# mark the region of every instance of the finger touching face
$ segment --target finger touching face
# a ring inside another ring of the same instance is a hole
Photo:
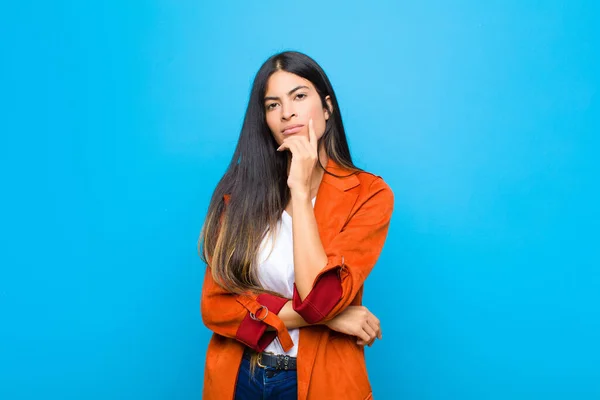
[[[314,129],[317,139],[323,137],[326,122],[330,115],[326,107],[322,102],[314,86],[310,81],[292,73],[280,70],[271,75],[267,83],[264,101],[264,107],[267,124],[278,145],[281,145],[286,138],[296,135],[303,135],[309,138],[309,121],[312,117]],[[326,99],[331,108],[329,96]]]

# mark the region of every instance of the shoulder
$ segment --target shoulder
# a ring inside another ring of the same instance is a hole
[[[388,183],[383,179],[383,177],[374,173],[366,171],[361,171],[355,174],[360,183],[360,192],[369,197],[378,194],[389,199],[387,200],[393,202],[394,195],[392,190]]]
[[[354,174],[360,183],[352,189],[357,191],[357,197],[354,205],[352,214],[353,216],[360,212],[361,215],[370,215],[372,219],[379,219],[390,220],[394,207],[394,194],[389,184],[385,181],[383,177],[374,173],[366,171],[361,171]]]

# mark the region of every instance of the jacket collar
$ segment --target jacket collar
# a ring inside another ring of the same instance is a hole
[[[355,174],[348,170],[343,168],[331,158],[329,158],[326,166],[326,170],[332,173],[342,177],[337,177],[329,174],[325,172],[321,181],[333,186],[341,191],[345,191],[350,189],[360,184],[359,180]],[[321,188],[319,186],[319,191]]]

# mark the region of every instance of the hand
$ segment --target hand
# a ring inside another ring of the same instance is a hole
[[[324,324],[331,329],[338,332],[357,337],[357,345],[363,345],[367,344],[370,348],[376,338],[382,339],[382,334],[379,320],[364,306],[348,306],[344,311]]]
[[[308,127],[309,133],[308,139],[304,136],[300,135],[296,135],[285,138],[283,142],[276,150],[281,151],[288,149],[292,154],[292,159],[287,182],[289,189],[303,193],[310,194],[311,177],[318,158],[317,146],[318,146],[316,134],[314,130],[312,118],[310,119]]]

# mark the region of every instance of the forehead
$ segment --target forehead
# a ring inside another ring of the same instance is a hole
[[[265,95],[268,96],[275,96],[282,95],[288,92],[298,86],[302,85],[307,86],[311,89],[315,88],[309,80],[303,78],[295,74],[284,71],[278,71],[271,75],[267,82],[266,92]]]

